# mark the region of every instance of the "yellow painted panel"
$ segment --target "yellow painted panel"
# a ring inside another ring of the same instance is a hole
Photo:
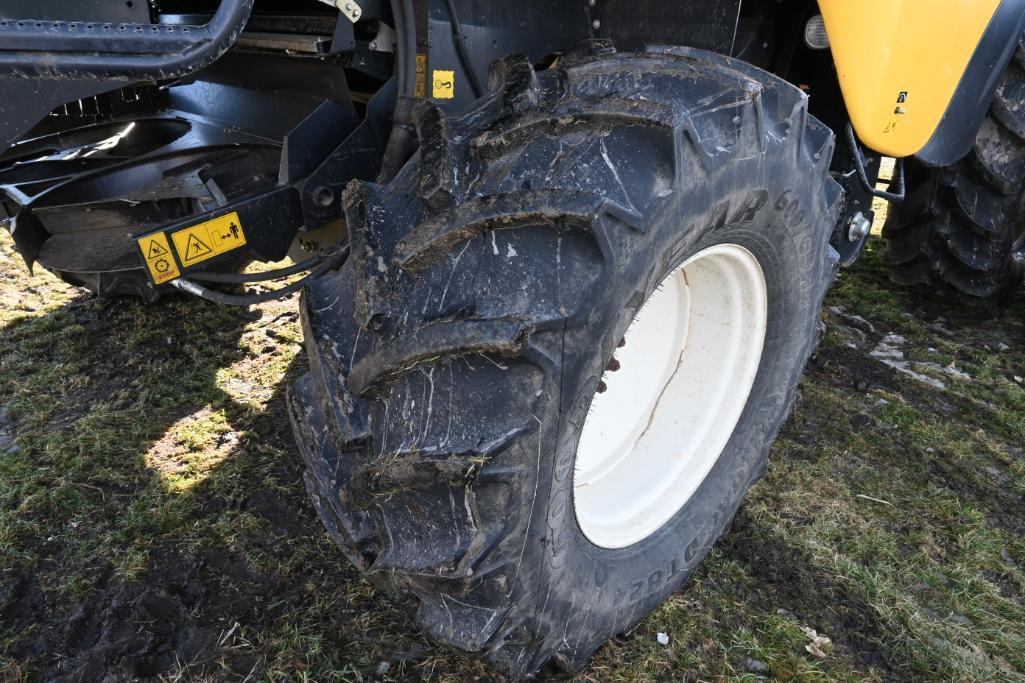
[[[901,157],[913,155],[922,149],[933,135],[957,88],[968,64],[1001,0],[819,0],[846,105],[856,132],[865,145],[888,156]]]

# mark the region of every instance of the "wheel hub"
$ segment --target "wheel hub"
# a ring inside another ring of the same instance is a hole
[[[767,327],[767,289],[764,275],[753,253],[738,244],[720,244],[699,252],[666,277],[634,318],[613,360],[603,378],[591,404],[577,450],[574,477],[574,502],[578,524],[591,543],[606,548],[624,548],[653,534],[685,505],[713,468],[740,419],[758,371]]]

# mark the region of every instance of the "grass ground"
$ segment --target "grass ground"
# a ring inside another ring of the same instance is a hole
[[[403,609],[382,599],[354,572],[327,538],[305,497],[283,403],[284,386],[304,369],[294,302],[270,304],[246,311],[184,298],[156,308],[95,300],[43,273],[27,275],[5,235],[0,238],[0,680],[108,680],[155,676],[171,680],[465,680],[494,677],[485,665],[424,640]],[[876,241],[857,267],[843,274],[823,311],[824,340],[802,383],[802,398],[777,443],[767,478],[754,489],[729,533],[691,581],[636,630],[603,646],[579,678],[584,681],[756,679],[770,675],[785,680],[1025,680],[1025,295],[996,311],[966,310],[893,288],[887,281]]]

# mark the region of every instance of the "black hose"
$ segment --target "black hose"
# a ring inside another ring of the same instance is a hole
[[[399,96],[406,94],[408,85],[407,83],[409,74],[404,65],[408,46],[402,31],[407,22],[404,12],[403,0],[391,0],[391,5],[396,34],[395,68],[398,80],[398,90]]]
[[[392,130],[382,160],[380,172],[377,179],[378,183],[386,183],[394,177],[412,154],[416,147],[416,132],[411,124],[416,84],[416,41],[415,18],[412,0],[392,0],[393,13],[396,25],[397,41],[396,67],[399,89],[395,110],[393,115]]]
[[[904,168],[904,160],[900,158],[896,160],[894,174],[887,191],[883,191],[876,189],[868,177],[863,156],[852,124],[849,122],[846,129],[850,152],[860,181],[864,189],[872,196],[894,203],[899,203],[904,201],[906,197],[906,188]]]
[[[415,97],[417,48],[416,19],[413,0],[403,0],[405,24],[403,30],[406,42],[406,49],[403,59],[404,68],[406,75],[406,89],[402,91],[407,97]]]
[[[397,102],[393,117],[392,130],[382,159],[381,168],[376,181],[381,184],[385,184],[391,181],[417,148],[417,133],[411,122],[415,99],[408,97],[400,97]]]
[[[194,272],[189,274],[189,279],[196,281],[229,284],[242,284],[272,281],[299,273],[311,270],[321,264],[327,259],[332,258],[341,252],[335,252],[328,254],[323,254],[291,266],[258,273],[238,273]]]
[[[259,292],[254,294],[236,295],[223,293],[211,289],[185,278],[181,278],[170,282],[173,286],[182,291],[216,303],[226,305],[249,306],[276,300],[294,293],[304,287],[308,282],[321,276],[330,270],[339,266],[348,255],[349,248],[345,248],[334,257],[325,261],[306,276],[291,284],[272,291]]]
[[[484,93],[482,86],[473,67],[463,33],[462,25],[458,16],[455,4],[455,0],[446,0],[452,31],[454,45],[461,63],[466,72],[472,89],[476,98],[480,98]]]

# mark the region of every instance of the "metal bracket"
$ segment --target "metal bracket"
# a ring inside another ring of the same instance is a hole
[[[378,22],[377,34],[371,39],[370,46],[371,51],[379,52],[394,53],[394,47],[396,40],[395,32],[391,27],[382,22]]]
[[[355,0],[320,0],[324,3],[336,8],[354,24],[361,18],[363,13],[362,9]]]
[[[350,21],[355,24],[359,20],[362,15],[362,10],[355,0],[336,0],[335,4]]]

